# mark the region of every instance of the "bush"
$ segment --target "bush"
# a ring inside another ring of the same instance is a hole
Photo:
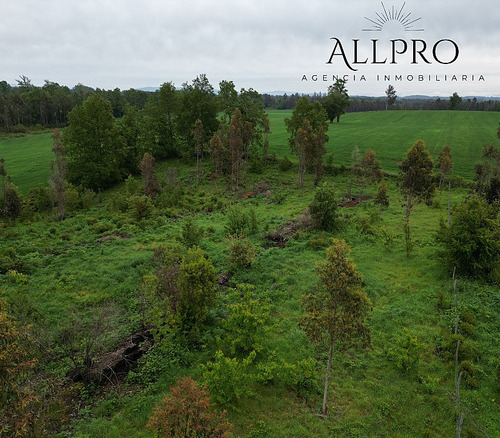
[[[206,390],[199,387],[197,383],[188,377],[182,377],[170,389],[170,394],[164,397],[154,410],[149,420],[147,427],[155,432],[157,437],[194,437],[203,436],[217,438],[228,437],[232,426],[227,420],[225,411],[220,412],[212,408],[209,394]]]
[[[258,230],[258,219],[254,208],[246,209],[240,207],[242,206],[232,206],[226,213],[227,222],[225,227],[227,234],[231,235],[238,234],[246,234],[250,235],[255,234]]]
[[[181,236],[179,237],[179,241],[188,248],[194,247],[199,245],[204,236],[204,231],[202,227],[196,225],[192,217],[188,217],[182,225]]]
[[[265,302],[260,301],[255,295],[253,287],[249,285],[239,285],[235,291],[229,296],[230,302],[227,306],[228,312],[225,316],[222,322],[222,326],[225,331],[221,344],[224,350],[228,352],[232,355],[247,355],[254,350],[258,352],[262,350],[268,329],[267,323],[269,318],[270,310],[270,306]]]
[[[317,187],[314,192],[314,198],[309,207],[309,211],[315,228],[326,231],[335,231],[338,227],[338,223],[337,202],[333,188],[325,184]]]
[[[379,186],[378,187],[376,195],[374,201],[375,203],[380,205],[383,207],[388,207],[390,202],[389,200],[388,191],[388,185],[386,179],[382,180]]]
[[[242,268],[249,268],[255,261],[258,254],[257,249],[246,237],[235,234],[229,237],[229,250],[228,261],[230,265],[230,270],[234,272]]]
[[[35,187],[30,189],[26,198],[23,205],[23,209],[25,213],[30,213],[41,212],[46,211],[50,209],[52,205],[50,191],[48,187]]]
[[[460,274],[476,277],[493,277],[500,257],[500,223],[498,219],[498,209],[487,204],[485,200],[477,197],[473,197],[454,209],[452,216],[452,224],[449,228],[442,220],[436,240],[443,245],[446,258],[451,266],[456,266]]]
[[[410,335],[407,329],[403,328],[403,337],[396,339],[396,347],[388,349],[388,357],[395,363],[397,368],[404,372],[415,372],[420,361],[420,357],[422,346],[418,341],[416,337]]]
[[[217,352],[213,361],[201,366],[202,369],[204,382],[209,391],[212,398],[218,405],[225,408],[232,407],[237,400],[244,396],[251,395],[250,385],[255,378],[246,371],[255,358],[256,352],[250,353],[248,357],[241,362],[237,359],[225,357],[221,350]]]
[[[9,182],[5,188],[1,202],[0,207],[0,215],[7,219],[14,220],[19,217],[22,211],[22,198],[16,186]]]
[[[290,170],[291,169],[293,164],[289,158],[285,156],[281,159],[278,159],[278,169],[282,172],[286,172]]]

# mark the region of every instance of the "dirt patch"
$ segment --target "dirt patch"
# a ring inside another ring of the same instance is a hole
[[[132,335],[116,350],[106,354],[92,361],[88,380],[97,384],[104,384],[117,382],[123,379],[129,371],[136,368],[139,358],[143,356],[153,344],[153,337],[149,328],[145,328]],[[84,380],[83,370],[78,370],[70,376],[75,382]]]
[[[112,234],[103,236],[96,240],[96,243],[103,243],[110,240],[115,239],[127,239],[131,238],[131,235],[126,234],[122,234],[114,233]]]
[[[269,192],[271,193],[273,192],[269,190],[269,183],[265,182],[260,182],[255,186],[253,190],[247,192],[240,195],[240,199],[247,199],[255,197],[261,194],[267,195],[265,194]]]
[[[265,238],[269,241],[263,248],[277,247],[281,248],[285,247],[286,243],[299,231],[310,227],[312,223],[310,214],[307,209],[299,218],[293,221],[287,222],[272,232],[267,234]]]
[[[340,203],[337,205],[340,207],[354,207],[361,203],[362,201],[371,199],[374,197],[370,195],[364,195],[362,196],[348,196],[344,197]]]

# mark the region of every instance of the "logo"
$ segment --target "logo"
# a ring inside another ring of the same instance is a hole
[[[393,21],[399,22],[403,27],[405,32],[420,32],[425,30],[422,28],[415,28],[414,24],[421,20],[421,17],[414,19],[411,17],[412,13],[405,13],[404,10],[406,3],[406,1],[399,10],[393,6],[388,11],[383,2],[381,2],[383,11],[379,13],[376,13],[376,17],[372,19],[367,17],[364,18],[372,24],[370,28],[362,29],[364,31],[380,32],[386,23]]]
[[[421,63],[430,64],[434,63],[443,64],[452,64],[458,59],[460,50],[456,42],[450,39],[441,39],[431,44],[422,39],[414,39],[408,40],[399,38],[382,41],[378,39],[372,39],[368,42],[363,42],[359,39],[352,39],[352,51],[347,51],[340,38],[330,37],[335,43],[326,64],[334,64],[334,59],[341,58],[345,65],[352,71],[358,71],[357,65],[382,65],[389,64],[396,65],[406,60],[408,64],[417,64]],[[362,29],[366,31],[381,32],[385,25],[392,21],[399,22],[405,31],[424,31],[420,28],[415,29],[414,24],[422,19],[420,17],[412,20],[411,13],[404,14],[405,2],[399,10],[393,6],[389,11],[382,2],[383,11],[376,14],[376,19],[364,18],[373,24],[370,29]],[[365,55],[360,55],[361,51]]]

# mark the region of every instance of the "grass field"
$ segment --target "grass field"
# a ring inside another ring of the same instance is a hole
[[[454,162],[454,173],[468,179],[472,179],[474,172],[474,163],[481,159],[482,144],[487,143],[495,143],[497,126],[500,120],[500,113],[491,112],[441,111],[385,111],[387,112],[351,113],[342,116],[341,122],[329,125],[327,152],[334,152],[334,163],[350,165],[352,149],[357,145],[362,153],[368,148],[374,149],[382,163],[384,170],[388,172],[397,172],[398,163],[416,140],[423,139],[435,160],[439,152],[445,144],[451,145]],[[51,134],[47,133],[0,141],[0,157],[5,158],[8,172],[22,193],[26,194],[30,187],[47,184],[49,177],[49,164],[52,159],[51,147],[52,143]],[[288,143],[288,135],[284,121],[292,112],[275,110],[268,112],[271,124],[271,133],[270,138],[271,152],[292,158]]]
[[[382,163],[384,170],[390,172],[398,172],[398,163],[416,140],[423,139],[434,159],[446,143],[451,147],[454,163],[454,173],[468,179],[472,179],[474,172],[474,163],[480,160],[483,143],[495,143],[498,124],[500,120],[500,113],[492,112],[485,113],[460,111],[383,111],[385,112],[351,113],[343,115],[339,124],[335,123],[329,125],[327,152],[334,152],[334,163],[350,165],[352,149],[357,145],[362,153],[368,148],[374,149]],[[270,142],[278,156],[291,156],[286,128],[283,122],[284,118],[291,116],[291,111],[269,111],[272,132]]]

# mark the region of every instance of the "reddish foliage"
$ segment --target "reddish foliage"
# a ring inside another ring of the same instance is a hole
[[[225,438],[230,436],[229,432],[233,427],[226,418],[226,411],[218,411],[212,408],[208,391],[200,388],[196,382],[188,377],[182,377],[171,388],[170,394],[164,397],[160,403],[156,406],[149,420],[148,427],[156,432],[158,437],[202,437]]]

